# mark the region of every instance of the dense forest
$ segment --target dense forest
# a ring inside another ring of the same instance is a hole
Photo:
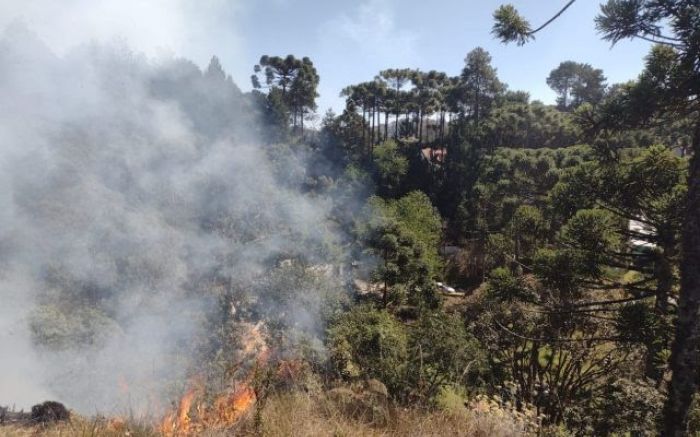
[[[214,56],[205,70],[182,58],[155,67],[131,52],[92,47],[65,59],[54,57],[22,30],[0,44],[0,90],[20,102],[37,96],[22,74],[27,64],[68,90],[39,98],[46,110],[3,105],[3,124],[13,112],[42,119],[42,125],[24,124],[6,136],[33,140],[37,130],[57,152],[38,165],[47,178],[28,177],[20,164],[9,197],[29,193],[2,222],[10,227],[0,237],[2,257],[2,275],[18,283],[23,259],[32,256],[34,299],[27,318],[32,349],[56,362],[51,387],[65,405],[87,415],[95,404],[106,411],[133,391],[132,405],[143,406],[136,394],[177,400],[160,426],[115,419],[84,425],[106,435],[195,435],[209,430],[260,435],[689,435],[700,433],[700,399],[696,395],[700,365],[700,169],[696,156],[700,148],[700,3],[696,0],[609,0],[593,24],[612,44],[628,37],[649,40],[649,53],[636,81],[609,83],[602,69],[564,58],[543,80],[558,96],[555,106],[545,104],[501,81],[489,53],[479,46],[467,52],[461,72],[390,68],[339,91],[346,104],[341,113],[317,114],[317,89],[323,74],[308,57],[267,53],[251,69],[252,92],[242,92]],[[510,5],[495,10],[493,34],[504,42],[526,43],[548,23],[536,30]],[[93,357],[69,362],[94,377],[76,385],[59,364],[72,354]],[[99,99],[86,99],[82,86],[60,81],[73,74],[96,79]],[[55,115],[86,103],[100,110]],[[87,249],[65,250],[72,241],[81,241]],[[46,241],[40,249],[19,240]]]

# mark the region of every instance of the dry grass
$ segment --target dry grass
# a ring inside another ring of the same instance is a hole
[[[413,409],[400,409],[393,412],[388,423],[377,426],[347,414],[325,398],[318,399],[304,393],[291,393],[277,396],[269,400],[261,413],[259,433],[264,436],[284,436],[295,435],[318,436],[443,436],[486,437],[503,437],[527,435],[521,422],[508,413],[491,411],[487,413],[464,409],[460,412],[430,412]],[[250,417],[241,427],[242,436],[254,434],[254,418]]]
[[[50,425],[25,426],[17,425],[0,426],[0,436],[5,437],[125,437],[155,437],[159,435],[149,423],[143,420],[132,419],[128,420],[114,419],[87,419],[74,415],[69,422]]]
[[[528,435],[522,422],[509,412],[501,410],[481,411],[476,408],[450,412],[436,411],[431,412],[414,409],[398,409],[391,412],[388,422],[375,426],[364,417],[348,413],[324,395],[316,396],[301,392],[273,395],[259,412],[252,411],[232,430],[210,430],[202,434],[204,437],[249,436],[255,435],[277,437],[296,435],[311,436],[431,436],[504,437]],[[95,436],[118,437],[154,437],[160,434],[145,422],[136,420],[125,421],[73,418],[71,422],[45,427],[0,426],[0,436],[15,437],[91,437]]]

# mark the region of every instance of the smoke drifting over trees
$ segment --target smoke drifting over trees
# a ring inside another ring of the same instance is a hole
[[[0,403],[24,406],[50,396],[84,412],[124,410],[129,407],[157,408],[160,396],[174,380],[184,378],[194,356],[203,353],[198,334],[221,312],[221,300],[231,300],[227,311],[235,312],[234,290],[247,290],[276,259],[303,254],[310,263],[329,239],[324,224],[330,206],[323,198],[300,194],[298,188],[305,178],[302,158],[287,148],[273,155],[255,144],[254,110],[215,61],[205,73],[186,60],[152,61],[122,45],[83,45],[58,57],[27,29],[15,24],[0,40],[0,137],[3,145],[0,151],[0,302],[0,347],[4,351],[0,366]],[[295,313],[303,327],[313,329],[317,298]]]

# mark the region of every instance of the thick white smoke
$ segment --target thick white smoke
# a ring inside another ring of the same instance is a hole
[[[121,44],[84,44],[58,55],[22,25],[11,25],[0,40],[0,320],[0,405],[28,406],[50,398],[87,413],[156,408],[173,381],[182,380],[191,362],[192,346],[218,303],[202,283],[216,274],[242,281],[256,276],[276,255],[303,251],[303,242],[321,243],[329,207],[323,199],[301,195],[293,184],[304,172],[298,161],[280,157],[281,162],[272,162],[265,150],[251,141],[250,118],[240,119],[248,112],[238,90],[216,67],[202,74],[192,63],[180,60],[152,62]],[[316,309],[312,306],[298,317],[306,323]],[[280,166],[291,175],[283,184],[277,175]]]

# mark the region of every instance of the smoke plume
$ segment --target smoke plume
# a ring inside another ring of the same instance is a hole
[[[175,382],[185,379],[197,352],[197,342],[206,337],[214,316],[222,311],[217,286],[255,290],[259,276],[285,256],[304,256],[309,263],[321,263],[329,233],[325,228],[330,203],[322,197],[301,194],[299,187],[305,179],[304,160],[286,147],[274,154],[257,144],[251,105],[215,61],[203,72],[189,61],[174,58],[152,61],[122,43],[86,43],[58,53],[47,47],[38,36],[19,23],[9,26],[0,40],[0,300],[0,403],[25,407],[51,397],[85,413],[157,409]],[[280,309],[302,325],[314,325],[318,303],[312,300],[299,307]]]

